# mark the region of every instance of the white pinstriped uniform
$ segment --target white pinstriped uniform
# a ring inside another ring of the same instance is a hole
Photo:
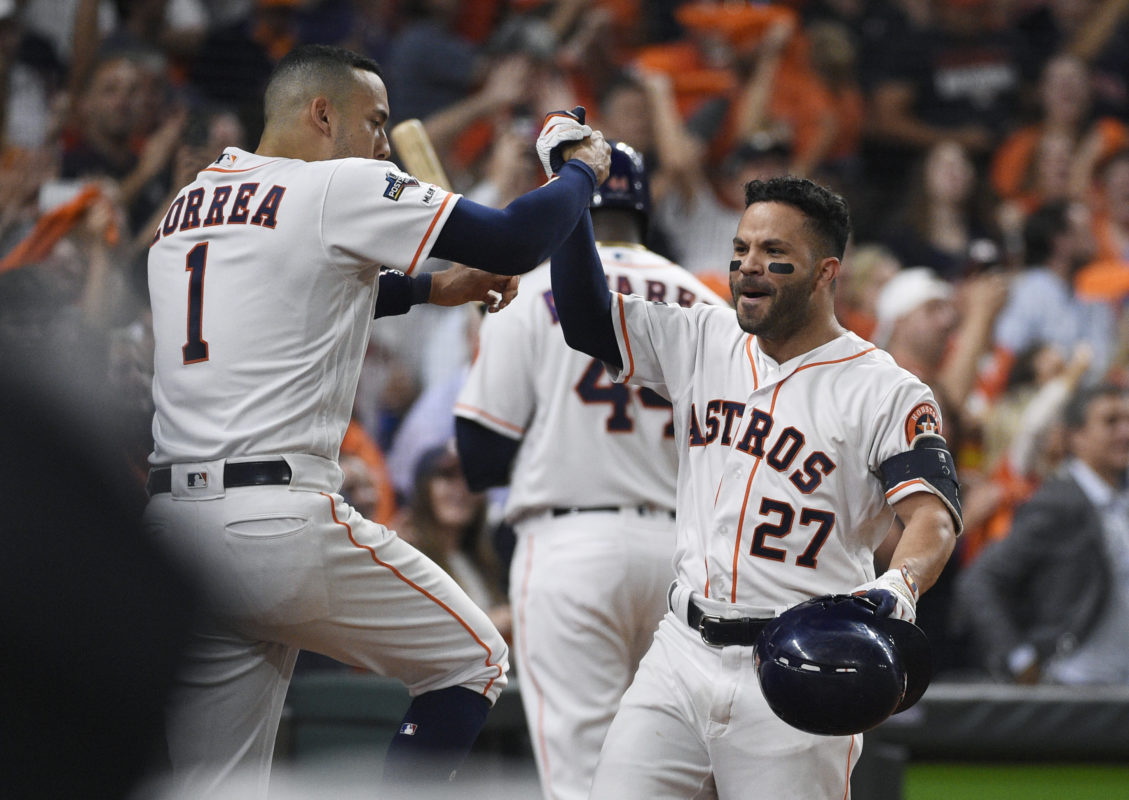
[[[909,481],[886,492],[877,470],[884,460],[909,449],[916,434],[941,427],[931,390],[881,351],[849,332],[784,364],[776,364],[738,324],[733,311],[700,306],[684,310],[614,294],[612,312],[623,365],[616,378],[656,389],[673,399],[679,458],[677,576],[671,602],[676,610],[666,615],[609,732],[592,791],[595,799],[747,796],[750,785],[763,797],[843,798],[849,794],[848,773],[861,751],[861,737],[819,737],[800,732],[776,718],[760,695],[750,646],[709,647],[684,621],[690,595],[708,613],[728,617],[769,617],[813,596],[847,591],[874,578],[872,555],[890,529],[891,504],[917,491],[933,491],[926,483]],[[810,787],[808,795],[795,784],[801,774]]]
[[[389,162],[353,159],[314,162],[264,157],[232,148],[179,193],[156,235],[148,260],[155,338],[154,466],[171,466],[171,491],[152,496],[145,518],[151,532],[202,571],[215,595],[215,621],[193,639],[169,732],[173,768],[187,796],[200,796],[238,770],[251,770],[265,788],[278,720],[299,647],[404,680],[412,694],[463,684],[494,700],[506,683],[507,647],[493,625],[444,572],[388,530],[363,518],[342,500],[338,451],[349,419],[373,314],[380,264],[411,271],[430,251],[458,196],[403,175]],[[294,476],[289,484],[224,488],[225,462],[286,460]]]
[[[506,311],[483,321],[479,351],[456,406],[456,413],[521,443],[513,468],[505,513],[519,534],[510,573],[517,670],[544,796],[556,800],[584,800],[608,724],[666,608],[675,535],[673,517],[676,461],[670,405],[653,393],[609,382],[602,363],[565,345],[552,301],[548,264],[522,277],[521,293]],[[686,270],[640,246],[600,244],[597,249],[611,286],[662,302],[726,304]],[[553,515],[551,508],[617,508],[621,511],[589,511]]]

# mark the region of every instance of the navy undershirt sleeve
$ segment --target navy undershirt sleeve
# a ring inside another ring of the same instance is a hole
[[[456,262],[498,274],[513,275],[526,273],[546,260],[575,226],[597,185],[595,174],[587,164],[575,159],[566,163],[556,179],[517,198],[503,209],[494,209],[461,197],[452,210],[431,251],[433,257]]]
[[[551,258],[551,278],[554,303],[566,342],[572,348],[588,354],[618,368],[622,368],[622,361],[611,317],[612,297],[594,241],[590,214],[585,212],[572,232]]]
[[[455,417],[456,447],[467,484],[471,491],[480,492],[494,486],[509,484],[511,467],[519,449],[521,442],[499,434],[474,421],[459,417]]]
[[[374,318],[401,315],[408,312],[412,305],[429,302],[432,273],[425,273],[413,278],[398,270],[384,268],[379,275],[379,287],[374,312]]]

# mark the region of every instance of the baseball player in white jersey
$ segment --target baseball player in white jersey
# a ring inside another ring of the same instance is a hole
[[[489,210],[400,172],[388,161],[387,96],[376,64],[346,50],[316,45],[298,48],[280,62],[265,93],[266,127],[256,153],[230,148],[179,193],[155,234],[148,263],[155,343],[155,403],[147,527],[205,575],[213,595],[210,613],[190,645],[168,730],[174,781],[186,797],[206,797],[236,771],[250,771],[265,793],[275,736],[296,655],[300,647],[403,680],[414,698],[384,763],[388,782],[449,776],[463,759],[506,681],[508,648],[488,618],[442,570],[385,528],[362,517],[338,494],[343,476],[337,461],[374,315],[404,312],[414,302],[462,303],[496,290],[512,300],[516,279],[461,267],[413,280],[409,273],[429,255],[514,275],[545,259],[572,228],[607,167],[607,144],[588,138],[557,180],[517,200],[505,211]]]
[[[790,177],[747,184],[746,210],[736,232],[730,282],[736,311],[703,305],[684,308],[606,290],[587,218],[552,258],[553,293],[566,341],[603,361],[615,380],[650,388],[672,400],[678,455],[676,576],[666,614],[607,735],[590,796],[597,799],[741,797],[848,798],[850,773],[861,751],[861,736],[830,737],[808,734],[782,722],[764,702],[755,672],[752,647],[765,621],[799,602],[824,594],[861,592],[880,602],[879,613],[913,620],[917,595],[933,584],[954,546],[960,523],[957,484],[931,391],[883,352],[839,326],[833,311],[833,286],[851,226],[843,199],[809,181]],[[887,572],[876,579],[873,554],[888,532],[891,506],[903,528]]]
[[[568,347],[560,333],[547,264],[522,278],[522,293],[505,313],[483,321],[478,352],[455,408],[459,453],[472,488],[509,484],[504,516],[518,533],[508,586],[515,622],[514,652],[526,717],[544,796],[553,800],[586,799],[605,732],[664,612],[672,573],[675,531],[674,506],[677,463],[670,403],[649,389],[611,383],[601,362]],[[593,219],[601,243],[596,247],[608,282],[622,292],[683,306],[726,303],[687,271],[641,246],[651,204],[642,157],[624,143],[613,143],[610,175],[592,197]]]

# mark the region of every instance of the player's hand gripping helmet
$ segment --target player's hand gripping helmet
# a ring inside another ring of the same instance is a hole
[[[797,604],[766,625],[755,646],[756,671],[765,698],[776,715],[794,727],[814,734],[849,735],[871,729],[893,714],[914,705],[924,692],[932,675],[930,647],[923,631],[909,622],[876,615],[876,604],[864,597],[851,595],[827,595]]]
[[[590,203],[591,208],[623,209],[636,212],[645,230],[650,217],[651,203],[648,178],[642,155],[628,144],[610,140],[611,156],[609,176],[593,193]]]

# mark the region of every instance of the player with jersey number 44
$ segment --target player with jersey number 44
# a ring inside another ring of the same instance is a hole
[[[516,276],[544,261],[572,229],[609,168],[609,146],[597,135],[580,142],[557,179],[498,210],[482,206],[396,168],[384,129],[391,112],[380,69],[373,61],[339,48],[309,44],[282,58],[265,89],[265,130],[255,153],[230,147],[179,192],[153,237],[148,266],[155,343],[154,424],[146,524],[154,535],[201,572],[212,591],[209,609],[188,649],[167,729],[176,796],[207,798],[238,777],[244,798],[265,796],[276,732],[297,653],[301,647],[404,682],[413,698],[384,763],[389,795],[403,784],[447,779],[463,760],[506,681],[508,646],[489,619],[439,567],[384,527],[364,518],[342,499],[339,455],[374,317],[406,312],[416,302],[453,305],[501,294],[500,308],[516,296]],[[428,255],[466,265],[418,277],[411,274]]]
[[[882,351],[840,326],[833,312],[833,289],[850,231],[849,210],[841,197],[806,179],[787,177],[746,184],[746,208],[734,234],[729,276],[734,309],[702,304],[686,307],[608,290],[587,214],[551,261],[552,294],[567,343],[602,362],[613,380],[650,388],[673,403],[678,466],[676,572],[666,613],[608,732],[590,790],[592,800],[636,800],[747,796],[816,799],[850,797],[850,773],[861,751],[861,734],[818,735],[783,722],[765,700],[754,667],[754,644],[769,621],[793,607],[822,595],[865,595],[870,613],[913,622],[917,597],[935,582],[961,530],[958,484],[934,397],[928,388]],[[887,537],[901,532],[887,572],[875,578],[874,553]]]

